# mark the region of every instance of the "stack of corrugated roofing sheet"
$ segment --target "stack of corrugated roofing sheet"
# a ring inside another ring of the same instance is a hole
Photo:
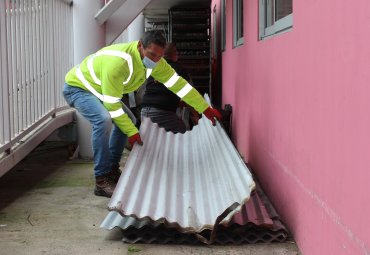
[[[267,199],[263,194],[261,190],[256,191],[258,192],[253,192],[249,201],[242,207],[241,211],[235,214],[230,221],[219,225],[213,243],[220,244],[262,243],[281,242],[285,241],[288,235],[288,231],[281,222],[277,214]],[[147,218],[139,220],[128,216],[122,216],[117,212],[113,211],[108,214],[101,226],[106,229],[111,229],[118,227],[122,229],[122,240],[127,243],[135,243],[139,242],[146,243],[157,243],[196,244],[200,242],[194,233],[181,233],[176,227],[169,227],[162,223],[157,221],[153,221]],[[209,231],[205,230],[199,234],[205,236],[210,236]]]
[[[146,118],[141,124],[140,133],[144,142],[143,146],[135,145],[128,158],[123,172],[108,206],[109,210],[118,212],[118,214],[108,214],[107,220],[122,214],[124,223],[119,217],[115,220],[120,223],[116,226],[137,225],[148,225],[150,229],[158,227],[183,233],[193,234],[204,243],[212,243],[216,237],[216,229],[220,224],[225,225],[232,219],[236,220],[235,224],[239,224],[237,218],[232,216],[239,211],[248,199],[255,185],[250,172],[239,155],[237,151],[220,125],[212,126],[208,119],[202,118],[192,131],[181,134],[174,134],[166,131]],[[107,228],[109,224],[105,221],[101,226]],[[144,230],[139,226],[136,230]],[[122,228],[127,230],[128,226]]]

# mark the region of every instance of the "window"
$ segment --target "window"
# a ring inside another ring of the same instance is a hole
[[[259,31],[260,39],[264,39],[264,38],[287,30],[291,28],[293,24],[292,9],[292,0],[259,0]]]
[[[236,47],[242,45],[244,41],[243,36],[243,0],[233,0],[233,46]]]
[[[226,0],[221,0],[221,49],[223,52],[226,48]]]
[[[217,58],[217,35],[218,37],[217,32],[217,21],[216,4],[213,9],[213,57],[216,58]]]

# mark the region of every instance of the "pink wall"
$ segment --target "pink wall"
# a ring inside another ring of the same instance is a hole
[[[226,50],[223,54],[223,104],[230,103],[233,107],[233,132],[235,145],[252,167],[282,218],[292,232],[303,254],[370,254],[370,111],[370,4],[369,0],[294,1],[293,14],[293,30],[263,41],[258,41],[258,0],[244,1],[244,46],[232,49],[232,0],[227,0],[227,41]],[[220,0],[213,0],[211,8],[215,5],[220,5]]]

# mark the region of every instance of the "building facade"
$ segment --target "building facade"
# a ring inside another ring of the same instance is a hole
[[[370,1],[360,0],[355,4],[345,1],[295,1],[261,0],[252,1],[232,0],[213,0],[211,6],[214,55],[222,65],[222,105],[231,104],[233,108],[233,140],[238,150],[251,167],[293,235],[303,254],[370,254],[370,225],[366,215],[370,214],[369,177],[369,160],[367,155],[370,150],[370,116],[367,111],[370,107],[370,72],[369,21]]]

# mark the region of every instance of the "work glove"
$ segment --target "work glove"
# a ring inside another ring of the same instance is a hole
[[[211,120],[211,121],[214,126],[216,125],[216,121],[215,118],[220,121],[221,121],[222,116],[220,112],[217,110],[213,108],[209,107],[202,113],[207,117],[207,118]]]
[[[137,142],[139,145],[143,145],[143,143],[139,134],[140,133],[137,133],[133,135],[129,137],[128,136],[128,140],[131,146],[132,146]]]

